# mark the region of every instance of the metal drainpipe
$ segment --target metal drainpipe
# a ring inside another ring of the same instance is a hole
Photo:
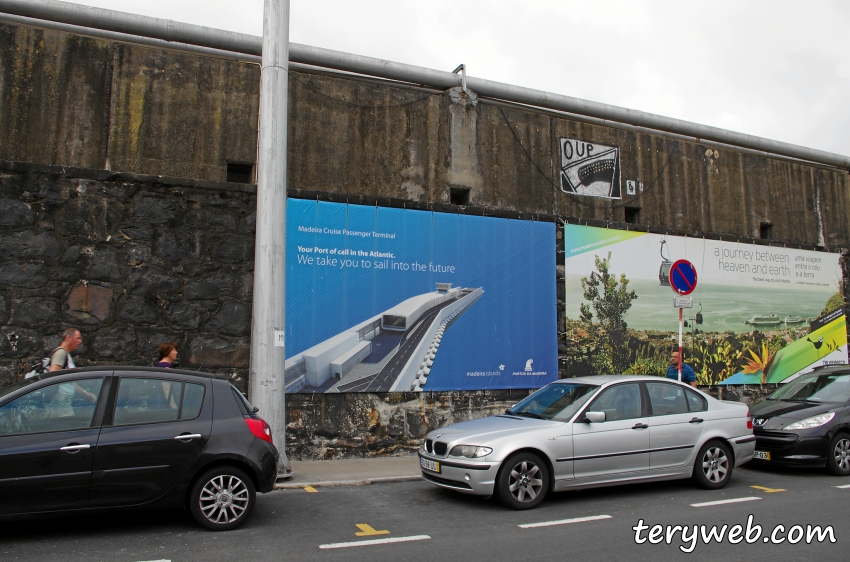
[[[287,136],[289,0],[265,0],[264,19],[264,37],[261,79],[257,176],[257,205],[249,388],[252,403],[260,409],[260,414],[271,427],[273,438],[281,454],[279,477],[289,477],[293,473],[285,452],[285,375],[285,283]]]
[[[837,154],[625,108],[467,76],[466,86],[481,96],[574,113],[681,135],[767,152],[850,170],[850,158]],[[166,20],[60,2],[56,0],[0,0],[0,12],[85,26],[253,55],[259,55],[262,50],[262,40],[254,36]],[[462,78],[453,73],[292,43],[289,48],[290,61],[447,89],[462,85]]]

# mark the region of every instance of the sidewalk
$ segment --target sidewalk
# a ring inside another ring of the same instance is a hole
[[[316,461],[291,461],[293,472],[292,478],[277,480],[276,489],[303,488],[307,486],[344,486],[396,481],[415,480],[421,478],[418,456],[392,457]]]

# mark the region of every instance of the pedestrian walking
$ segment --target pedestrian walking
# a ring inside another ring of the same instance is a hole
[[[166,368],[172,368],[177,360],[178,354],[176,344],[169,342],[164,342],[158,349],[159,359],[155,367]]]
[[[678,371],[679,361],[679,351],[676,349],[671,352],[671,364],[668,368],[666,376],[670,379],[677,380],[679,379]],[[695,388],[697,387],[696,377],[694,369],[683,361],[682,364],[682,374],[681,381],[690,385]]]
[[[72,352],[79,348],[82,343],[82,339],[80,331],[75,328],[68,328],[62,332],[63,339],[59,346],[51,353],[49,367],[49,372],[67,369],[75,369],[76,366],[71,355]]]

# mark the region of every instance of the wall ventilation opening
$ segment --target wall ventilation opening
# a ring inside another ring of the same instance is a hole
[[[450,188],[450,200],[451,204],[464,206],[469,204],[470,188]]]
[[[226,181],[236,183],[253,183],[253,164],[247,163],[227,163],[226,176]]]
[[[631,224],[640,224],[640,213],[641,209],[638,207],[625,207],[625,222]]]
[[[763,239],[769,240],[773,238],[773,224],[768,222],[762,222],[760,226],[760,238]]]

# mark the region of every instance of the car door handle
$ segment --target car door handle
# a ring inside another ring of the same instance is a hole
[[[694,417],[688,422],[694,424],[703,423],[704,420],[703,419]]]
[[[177,440],[186,440],[198,438],[200,438],[203,436],[200,434],[184,434],[176,436],[172,439]]]
[[[632,428],[633,429],[645,429],[649,427],[647,424],[640,423],[636,423]]]
[[[69,445],[61,448],[58,450],[73,453],[77,452],[81,450],[89,449],[92,446],[88,444],[78,444],[74,445]]]

